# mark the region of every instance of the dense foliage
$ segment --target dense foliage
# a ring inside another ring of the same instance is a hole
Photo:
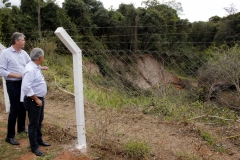
[[[95,0],[65,0],[62,7],[56,4],[54,0],[21,0],[21,4],[19,8],[15,6],[9,7],[4,7],[0,9],[0,42],[6,46],[9,46],[9,38],[13,32],[17,31],[25,33],[28,42],[39,40],[42,38],[50,39],[57,44],[59,53],[66,53],[66,50],[61,44],[54,34],[57,27],[64,27],[71,36],[78,44],[83,49],[120,50],[129,50],[133,53],[137,53],[138,50],[145,51],[154,51],[154,57],[163,59],[176,69],[183,70],[185,74],[195,74],[198,68],[210,58],[205,52],[210,46],[220,46],[225,44],[231,47],[240,41],[240,13],[230,13],[225,17],[211,16],[208,22],[201,21],[192,23],[185,19],[181,19],[179,16],[183,10],[180,3],[173,0],[167,3],[161,3],[156,0],[151,0],[143,1],[144,7],[135,8],[133,4],[120,4],[118,9],[105,9],[101,1]],[[26,49],[30,49],[32,46],[28,45]]]

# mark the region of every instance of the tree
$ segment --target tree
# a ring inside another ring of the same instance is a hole
[[[92,48],[103,48],[103,45],[93,36],[93,32],[92,31],[94,27],[94,25],[92,22],[91,16],[88,5],[87,5],[81,0],[65,0],[64,4],[63,2],[63,7],[73,23],[78,27],[78,32],[81,37],[81,41],[84,42],[84,49]]]
[[[32,16],[36,18],[37,16],[37,14],[38,2],[39,4],[38,0],[21,0],[21,3],[20,8],[23,14],[27,14]],[[42,0],[41,0],[42,2],[44,1]],[[36,23],[37,25],[37,20]]]
[[[224,7],[224,10],[230,15],[234,15],[237,11],[237,10],[234,4],[233,3],[229,5],[231,6],[229,7]]]
[[[21,10],[23,18],[21,19],[23,26],[24,24],[23,29],[27,38],[32,39],[39,39],[39,30],[38,13],[38,0],[21,0],[20,10]],[[44,1],[42,0],[41,0],[42,2]]]
[[[143,3],[146,7],[146,8],[160,5],[160,1],[159,3],[158,0],[145,0],[147,1],[142,1],[142,5]]]
[[[214,16],[213,16],[209,18],[209,22],[216,23],[220,21],[221,19],[222,18],[216,15]]]
[[[15,26],[13,22],[12,16],[13,18],[12,11],[10,8],[1,8],[0,11],[0,29],[1,29],[0,33],[0,37],[1,37],[0,41],[6,45],[7,46],[9,46],[10,42],[9,37],[11,37],[12,33],[16,31]]]
[[[0,3],[0,8],[5,7],[11,7],[11,2],[8,1],[10,0],[1,0]]]
[[[92,33],[100,37],[105,34],[106,27],[108,27],[109,23],[108,25],[109,19],[108,10],[105,9],[102,3],[102,2],[95,0],[84,0],[84,4],[85,2],[87,9],[88,7],[88,12],[89,12],[92,23]]]
[[[134,8],[133,4],[122,4],[124,3],[120,4],[118,9],[116,10],[119,12],[124,16],[124,18],[122,22],[122,26],[124,26],[123,28],[119,28],[118,36],[119,35],[121,35],[120,40],[122,50],[123,49],[129,50],[133,50],[135,45],[133,44],[136,43],[137,43],[135,39],[134,41],[134,35],[138,33],[135,32],[136,28],[134,27],[137,26],[136,18],[137,14],[135,7]]]
[[[239,31],[240,27],[239,25],[240,19],[240,12],[233,15],[228,15],[228,16],[221,19],[217,24],[218,28],[217,28],[218,30],[214,38],[214,41],[215,43],[220,45],[225,43],[230,46],[234,46],[234,44],[240,41],[240,35]]]
[[[104,8],[102,2],[95,0],[83,0],[83,1],[86,5],[88,9],[89,13],[93,15],[94,14],[99,10]]]
[[[150,6],[145,9],[141,8],[138,10],[139,14],[139,26],[143,26],[138,28],[139,40],[141,44],[140,49],[143,50],[147,50],[163,52],[169,51],[170,48],[177,42],[175,38],[173,33],[175,33],[176,35],[177,27],[176,25],[179,20],[179,19],[175,10],[168,6],[163,4],[159,5]]]
[[[189,37],[189,41],[192,42],[192,45],[199,48],[202,51],[209,47],[212,43],[217,32],[217,26],[219,26],[215,23],[207,22],[198,21],[200,22],[196,22],[192,23],[191,33]]]
[[[238,93],[240,93],[240,69],[239,71],[240,65],[240,48],[238,45],[234,45],[236,46],[230,48],[226,45],[222,45],[220,48],[214,47],[208,50],[212,55],[212,58],[207,62],[203,68],[199,70],[199,75],[198,79],[202,81],[198,82],[205,88],[206,92],[210,92],[210,87],[215,83],[225,84],[229,84],[234,85]]]
[[[182,15],[183,14],[183,10],[182,6],[180,2],[176,2],[176,0],[172,0],[164,3],[169,6],[175,10],[176,10],[178,15]]]
[[[122,50],[124,49],[121,42],[121,38],[123,27],[119,27],[122,26],[123,26],[125,19],[124,15],[118,11],[110,10],[108,13],[109,18],[108,21],[108,26],[107,28],[103,28],[101,33],[102,33],[101,41],[107,45],[110,50]]]
[[[41,15],[42,27],[43,30],[48,30],[52,31],[56,30],[56,28],[61,26],[67,29],[75,30],[73,29],[77,27],[73,27],[74,24],[70,21],[70,19],[67,14],[65,10],[61,8],[56,4],[54,2],[50,1],[51,2],[47,2],[46,5],[41,8],[41,12],[45,14],[43,14]]]
[[[71,19],[71,21],[77,25],[79,29],[79,33],[85,35],[89,35],[93,34],[91,32],[92,23],[90,14],[88,10],[88,8],[85,3],[81,0],[65,0],[64,4],[63,2],[63,7],[66,11],[66,12]]]

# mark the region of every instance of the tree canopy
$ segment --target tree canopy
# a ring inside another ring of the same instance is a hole
[[[186,19],[182,19],[178,16],[183,12],[182,4],[174,0],[165,3],[157,0],[149,0],[143,1],[144,7],[135,8],[133,4],[120,4],[118,9],[105,9],[101,1],[95,0],[65,0],[61,8],[57,5],[55,0],[21,0],[20,8],[14,6],[10,8],[8,2],[4,0],[5,7],[0,8],[0,42],[8,46],[9,44],[9,38],[13,32],[17,31],[22,32],[26,35],[26,40],[40,40],[39,31],[43,37],[52,37],[56,36],[53,34],[57,27],[64,27],[73,38],[84,49],[126,50],[131,50],[134,54],[138,50],[156,51],[158,57],[165,58],[170,63],[176,63],[182,68],[190,67],[193,72],[201,65],[200,60],[194,57],[206,57],[203,52],[211,46],[220,46],[225,44],[231,47],[240,41],[240,12],[237,12],[233,5],[224,8],[229,14],[225,17],[221,17],[214,15],[210,17],[208,22],[204,22],[200,21],[191,23]],[[177,60],[181,57],[186,62],[180,62]]]

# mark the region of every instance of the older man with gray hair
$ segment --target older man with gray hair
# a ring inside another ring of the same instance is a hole
[[[29,123],[28,130],[29,138],[31,149],[31,151],[37,155],[38,156],[44,156],[44,153],[40,150],[39,149],[39,145],[46,146],[50,146],[50,144],[46,142],[43,142],[41,129],[44,116],[44,97],[47,93],[47,86],[43,75],[41,71],[41,64],[43,63],[44,59],[44,51],[40,48],[35,48],[31,51],[30,55],[31,61],[26,65],[23,73],[22,84],[22,96],[24,99],[23,103],[25,108],[28,112]]]

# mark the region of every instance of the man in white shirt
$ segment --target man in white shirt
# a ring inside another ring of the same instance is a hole
[[[36,154],[38,156],[44,156],[43,152],[39,150],[39,145],[45,146],[49,146],[52,145],[48,143],[43,141],[42,136],[41,128],[44,115],[44,97],[47,93],[47,86],[43,75],[41,71],[41,66],[39,66],[43,63],[44,59],[44,53],[42,49],[38,48],[35,48],[31,51],[30,56],[32,61],[31,61],[26,65],[23,73],[22,84],[22,98],[24,95],[24,101],[23,103],[25,108],[28,112],[29,123],[28,130],[30,144],[32,152]]]
[[[11,41],[11,47],[8,48],[2,51],[0,55],[0,76],[4,77],[6,81],[7,91],[9,96],[10,102],[10,112],[8,117],[7,134],[5,141],[13,145],[19,145],[18,141],[14,139],[15,137],[15,132],[16,120],[17,122],[17,129],[18,133],[23,132],[27,132],[25,126],[26,112],[23,106],[23,104],[20,100],[21,89],[22,77],[22,73],[26,64],[31,61],[30,57],[29,56],[22,48],[24,48],[25,44],[25,37],[22,33],[16,32],[12,34]]]

